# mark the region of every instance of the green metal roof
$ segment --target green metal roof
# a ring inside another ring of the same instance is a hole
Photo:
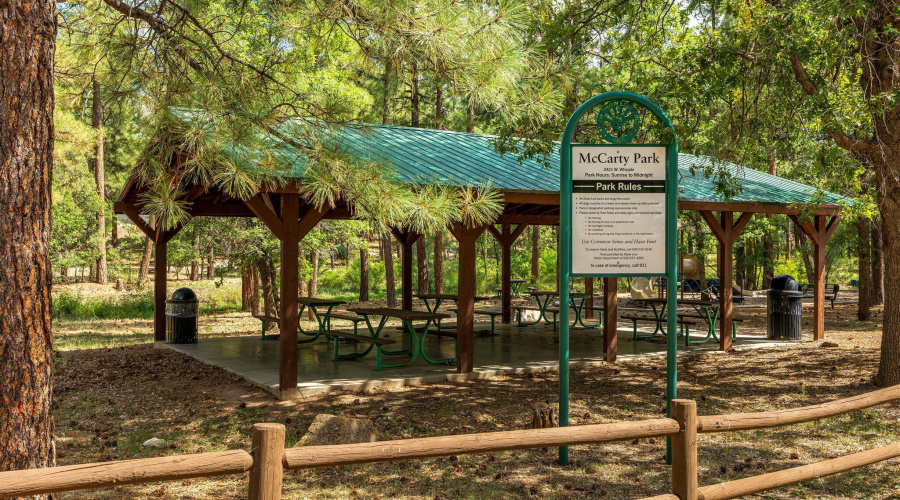
[[[370,125],[354,125],[346,127],[328,129],[329,140],[349,155],[367,161],[380,162],[390,166],[402,181],[413,183],[443,183],[455,185],[483,185],[489,182],[499,190],[541,193],[559,193],[559,145],[551,155],[549,168],[536,160],[526,160],[520,164],[515,154],[498,155],[489,141],[496,136],[396,126]],[[788,205],[814,203],[826,205],[839,205],[847,201],[844,197],[796,182],[704,156],[679,154],[679,200],[690,201],[725,202],[716,192],[713,181],[703,175],[702,167],[713,166],[724,169],[738,179],[743,188],[741,193],[728,200],[733,203],[754,203]],[[290,174],[291,178],[302,178],[305,167],[301,161],[296,161]]]

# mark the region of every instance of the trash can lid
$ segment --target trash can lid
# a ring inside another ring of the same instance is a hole
[[[173,292],[170,300],[175,301],[196,301],[197,297],[195,293],[190,289],[188,288],[180,288]]]
[[[770,284],[772,290],[795,291],[799,291],[799,286],[795,278],[789,275],[784,274],[773,277]]]

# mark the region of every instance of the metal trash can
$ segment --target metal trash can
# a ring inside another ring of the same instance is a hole
[[[780,275],[773,278],[771,282],[771,289],[767,291],[767,339],[800,340],[801,336],[802,301],[803,293],[798,290],[798,283],[791,275]]]
[[[197,338],[199,302],[195,293],[190,288],[180,288],[173,293],[171,298],[166,301],[166,343],[173,344],[188,344],[197,343]]]

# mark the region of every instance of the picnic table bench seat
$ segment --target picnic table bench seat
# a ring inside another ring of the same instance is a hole
[[[668,322],[666,318],[659,319],[655,317],[636,315],[623,315],[619,318],[624,319],[631,320],[633,324],[633,340],[643,339],[653,337],[655,334],[640,336],[637,332],[637,325],[638,321],[642,321],[655,323],[658,327]],[[697,321],[688,320],[679,318],[676,322],[681,327],[682,331],[680,335],[689,335],[689,327],[697,324]]]
[[[262,315],[253,315],[253,317],[261,321],[261,332],[262,340],[272,339],[276,339],[280,337],[280,334],[266,335],[266,327],[268,322],[273,322],[280,325],[280,318],[274,316]]]
[[[490,331],[493,335],[495,332],[495,324],[497,316],[502,316],[503,312],[499,311],[484,309],[474,309],[472,313],[479,315],[485,315],[490,316],[491,323],[491,327]],[[458,309],[449,309],[449,311],[458,314]]]
[[[335,314],[334,313],[329,316],[329,320],[328,324],[329,328],[331,327],[330,320],[335,319],[349,321],[353,323],[353,333],[358,334],[359,323],[364,322],[366,318],[356,315],[339,313]]]
[[[387,338],[376,337],[369,335],[362,335],[336,330],[327,330],[322,333],[333,342],[333,357],[334,361],[352,360],[360,358],[366,355],[371,351],[373,347],[376,348],[376,367],[381,366],[382,347],[388,345],[396,344],[398,341]],[[365,351],[345,354],[339,354],[339,347],[341,339],[353,342],[363,342],[371,344]]]

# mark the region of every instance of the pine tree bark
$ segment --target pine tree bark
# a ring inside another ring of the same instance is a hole
[[[467,116],[467,124],[466,131],[473,134],[475,125],[475,98],[474,94],[471,94],[468,99]]]
[[[442,235],[439,231],[434,237],[434,272],[435,294],[444,294],[443,281],[443,258],[442,239]]]
[[[211,244],[208,249],[207,273],[206,280],[212,280],[215,275],[215,249]]]
[[[267,258],[257,259],[255,268],[256,268],[258,279],[262,290],[263,304],[265,315],[269,316],[278,317],[280,308],[276,283],[276,274],[274,262],[270,258],[266,257]]]
[[[92,125],[95,130],[96,140],[94,164],[96,188],[101,205],[97,215],[98,248],[99,256],[96,262],[96,282],[100,284],[106,284],[108,280],[107,269],[106,206],[105,181],[105,151],[103,127],[103,108],[99,81],[94,77],[92,81],[93,98]]]
[[[536,286],[538,285],[540,276],[540,234],[541,228],[537,225],[532,226],[532,243],[531,266],[531,275],[532,283]]]
[[[881,220],[874,220],[871,225],[871,256],[872,274],[871,289],[872,293],[871,304],[873,306],[884,304],[883,260],[883,255],[881,249],[882,245]]]
[[[139,269],[138,280],[138,285],[142,286],[147,282],[149,275],[149,271],[153,248],[153,243],[149,238],[145,237],[145,241],[142,258]]]
[[[241,311],[250,311],[252,298],[252,276],[249,268],[243,268],[241,275]]]
[[[190,278],[191,281],[199,281],[200,259],[200,239],[199,230],[194,234],[193,243],[193,259],[191,263],[191,267]]]
[[[861,321],[867,321],[871,319],[871,283],[872,275],[871,256],[869,243],[870,239],[870,220],[864,217],[858,217],[856,221],[857,234],[858,238],[857,244],[858,248],[858,289],[859,293],[857,317]]]
[[[417,264],[418,274],[417,289],[419,294],[424,294],[429,293],[429,284],[430,280],[429,275],[426,249],[424,237],[420,237],[416,243]]]
[[[411,61],[410,93],[411,115],[411,127],[416,128],[420,127],[420,112],[419,107],[420,99],[418,83],[419,75],[416,61]]]
[[[387,306],[393,308],[397,306],[396,288],[393,264],[393,249],[391,243],[390,235],[383,235],[381,239],[382,249],[382,257],[385,267],[386,291]]]
[[[251,311],[252,315],[261,315],[261,303],[260,296],[261,284],[258,270],[256,265],[252,265],[250,268],[251,284]]]
[[[53,159],[54,57],[56,30],[56,3],[38,0],[21,0],[13,2],[0,2],[0,186],[0,330],[0,471],[48,467],[55,466],[54,427],[51,409],[53,359],[51,325],[51,301],[52,269],[49,256],[51,171]],[[35,498],[53,498],[51,494]]]
[[[443,96],[443,84],[438,83],[436,87],[435,102],[435,128],[438,130],[444,130],[444,114],[445,112],[443,104],[444,99]]]
[[[364,302],[369,300],[369,290],[370,286],[369,279],[369,251],[368,240],[367,238],[365,244],[360,250],[360,301]]]

